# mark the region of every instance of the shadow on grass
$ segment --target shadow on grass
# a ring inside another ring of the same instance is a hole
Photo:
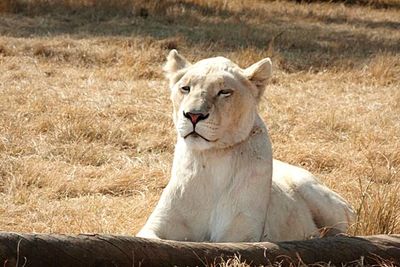
[[[396,54],[400,52],[399,40],[385,36],[378,38],[371,38],[369,31],[385,30],[390,31],[400,29],[400,23],[393,21],[372,21],[349,18],[345,16],[324,16],[315,12],[304,15],[298,14],[289,14],[284,11],[275,10],[267,13],[262,10],[256,10],[248,8],[235,12],[222,8],[214,8],[184,1],[166,1],[162,8],[142,9],[123,11],[116,9],[105,10],[88,7],[76,7],[60,12],[66,8],[61,6],[28,12],[22,8],[19,13],[7,15],[0,22],[0,35],[16,37],[51,37],[67,35],[74,38],[113,37],[149,37],[158,40],[177,37],[182,37],[185,43],[167,46],[168,49],[183,46],[190,48],[209,50],[215,53],[221,53],[246,48],[251,48],[261,51],[266,51],[273,37],[280,35],[274,42],[274,49],[279,52],[282,68],[288,71],[307,70],[311,68],[317,70],[343,66],[344,62],[352,65],[361,63],[375,54],[383,52]],[[339,24],[353,27],[333,27]],[[166,11],[173,9],[172,13]]]

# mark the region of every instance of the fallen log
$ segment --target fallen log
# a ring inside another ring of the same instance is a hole
[[[376,264],[385,263],[400,267],[400,235],[382,235],[358,237],[339,236],[299,241],[272,243],[267,242],[253,243],[199,243],[144,239],[134,237],[96,234],[75,236],[48,234],[32,234],[0,233],[0,266],[139,266],[204,266],[219,263],[235,256],[240,257],[241,261],[253,265],[267,265],[278,262],[283,266],[303,264],[328,263],[338,266],[362,260],[364,264]]]

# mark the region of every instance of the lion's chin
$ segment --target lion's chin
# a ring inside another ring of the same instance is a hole
[[[184,141],[188,148],[196,150],[206,150],[214,147],[215,146],[214,143],[218,140],[210,140],[196,132],[191,132],[191,133],[184,135],[182,138]]]
[[[189,137],[196,139],[196,138],[200,138],[208,142],[215,142],[218,140],[211,140],[198,133],[199,132],[192,131],[192,132],[184,136],[184,140],[185,139]]]

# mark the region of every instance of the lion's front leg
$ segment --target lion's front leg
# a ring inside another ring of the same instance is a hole
[[[152,216],[148,221],[144,227],[140,230],[136,236],[137,237],[149,238],[154,239],[161,239],[183,241],[197,241],[198,239],[183,220],[172,218],[167,216],[159,218],[153,218],[157,216]]]
[[[220,197],[219,202],[211,217],[211,231],[210,241],[215,242],[257,242],[261,241],[264,233],[265,222],[270,194],[271,188],[271,179],[268,174],[268,167],[262,166],[255,166],[253,170],[246,171],[244,176],[238,176],[234,178],[238,181],[234,186],[229,189],[227,194]]]
[[[139,231],[136,235],[136,237],[146,238],[153,239],[161,239],[154,231],[147,229],[143,229]]]
[[[262,239],[264,222],[257,218],[253,218],[244,214],[245,213],[240,213],[235,216],[231,222],[227,225],[225,229],[222,229],[211,236],[211,241],[214,242],[258,242]]]

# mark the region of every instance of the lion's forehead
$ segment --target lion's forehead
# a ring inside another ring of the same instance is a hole
[[[216,73],[210,73],[206,74],[200,73],[196,73],[192,75],[190,75],[185,79],[184,83],[187,83],[195,85],[210,86],[221,86],[227,82],[234,80],[234,76],[230,73],[223,73],[220,72]]]
[[[221,57],[218,57],[214,58],[210,58],[202,60],[198,62],[191,66],[189,70],[191,73],[203,76],[221,73],[239,73],[241,69],[234,63],[228,59]]]
[[[228,59],[221,57],[217,57],[213,58],[210,58],[198,61],[198,62],[188,68],[186,72],[180,81],[180,85],[185,84],[199,85],[203,87],[219,87],[223,86],[232,85],[236,82],[240,82],[243,78],[242,74],[242,70],[234,63]]]
[[[204,89],[222,88],[224,87],[229,88],[241,86],[244,79],[242,74],[227,70],[214,70],[207,72],[203,71],[199,72],[196,71],[192,72],[188,72],[185,78],[180,82],[183,84],[190,84],[197,87],[201,87],[204,91]]]
[[[235,63],[228,59],[224,57],[211,57],[213,58],[209,58],[201,60],[194,64],[193,67],[199,67],[203,68],[207,66],[212,66],[220,68],[229,67],[238,67]]]

